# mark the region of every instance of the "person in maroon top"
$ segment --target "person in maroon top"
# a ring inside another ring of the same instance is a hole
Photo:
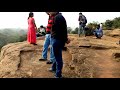
[[[52,63],[55,59],[53,51],[53,48],[51,44],[51,30],[53,22],[53,20],[54,16],[52,16],[48,13],[50,12],[45,12],[49,15],[48,24],[46,30],[46,34],[43,48],[42,54],[42,58],[38,60],[41,61],[47,61],[47,53],[49,45],[50,47],[50,60],[46,63],[48,64],[52,64]]]

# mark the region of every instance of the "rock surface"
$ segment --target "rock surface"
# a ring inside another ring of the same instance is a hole
[[[63,76],[67,78],[102,78],[111,78],[120,77],[120,63],[114,60],[116,56],[119,57],[119,55],[113,53],[119,53],[120,46],[116,44],[118,40],[119,39],[107,36],[103,36],[103,38],[101,39],[96,39],[96,38],[92,36],[84,37],[80,37],[80,38],[76,35],[69,35],[70,40],[71,38],[71,43],[67,45],[67,51],[63,51],[63,59],[64,63],[63,70]],[[44,40],[42,40],[38,39],[37,42],[38,45],[34,46],[29,44],[25,41],[26,42],[12,43],[7,45],[3,47],[1,51],[0,62],[0,77],[3,78],[48,78],[52,78],[54,77],[54,73],[49,72],[48,70],[51,66],[52,65],[47,65],[46,62],[38,61],[41,56]],[[48,52],[48,60],[49,58],[49,50]]]

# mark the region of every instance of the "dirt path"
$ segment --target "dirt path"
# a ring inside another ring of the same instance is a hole
[[[120,78],[120,63],[115,61],[116,60],[113,60],[111,51],[109,50],[96,50],[96,56],[98,57],[95,58],[93,64],[94,62],[95,67],[93,68],[95,68],[94,77],[97,78]]]

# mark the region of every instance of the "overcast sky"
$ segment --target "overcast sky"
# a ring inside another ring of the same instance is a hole
[[[28,26],[27,20],[29,12],[0,12],[0,28],[27,28]],[[112,18],[118,17],[120,16],[120,12],[82,12],[87,18],[88,19],[88,23],[91,22],[96,21],[100,23],[103,22],[105,22],[105,20],[110,19],[114,19]],[[78,18],[79,12],[62,12],[63,15],[66,19],[68,27],[72,27],[73,28],[78,27]],[[47,22],[48,18],[48,15],[44,12],[34,12],[34,17],[38,28],[41,24],[42,25],[46,26],[48,21]]]

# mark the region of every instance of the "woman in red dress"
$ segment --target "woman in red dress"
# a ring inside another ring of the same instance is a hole
[[[36,31],[37,29],[34,18],[33,19],[34,15],[31,11],[29,14],[28,21],[28,29],[27,40],[30,44],[37,45],[36,42]]]

